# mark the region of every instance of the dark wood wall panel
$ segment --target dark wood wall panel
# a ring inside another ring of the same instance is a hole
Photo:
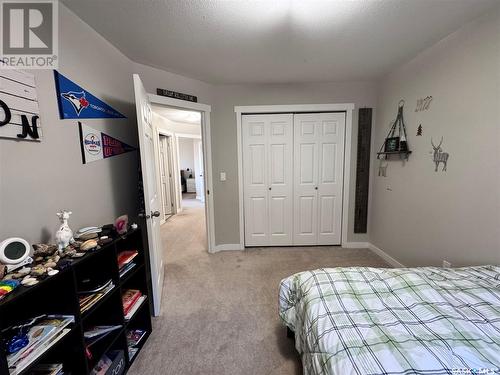
[[[370,168],[370,154],[372,118],[372,108],[359,108],[358,125],[358,136],[357,159],[356,182],[355,210],[354,233],[367,233],[368,203]]]

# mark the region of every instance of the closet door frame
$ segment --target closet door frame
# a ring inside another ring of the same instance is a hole
[[[347,241],[348,231],[348,226],[350,215],[350,183],[351,161],[352,137],[353,115],[354,103],[342,103],[340,104],[313,104],[291,105],[273,105],[251,106],[235,106],[234,109],[236,114],[237,136],[238,166],[239,220],[239,243],[231,244],[225,244],[223,249],[245,250],[245,234],[243,174],[243,165],[242,124],[242,115],[259,114],[286,113],[291,113],[295,114],[300,113],[335,112],[345,112],[345,136],[344,159],[343,193],[342,202],[343,209],[342,216],[341,247],[355,247],[360,245],[357,243],[351,243]]]

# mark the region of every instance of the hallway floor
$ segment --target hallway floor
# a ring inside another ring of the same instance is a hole
[[[204,215],[203,206],[198,200],[185,201],[185,211],[171,218],[162,228],[162,235],[166,264],[161,317],[153,319],[153,332],[130,371],[130,375],[279,375],[302,375],[300,358],[294,347],[294,342],[286,337],[286,330],[278,317],[278,287],[281,279],[299,271],[323,267],[356,266],[388,267],[383,260],[367,249],[344,249],[337,247],[259,248],[242,251],[230,251],[208,254],[206,250]]]
[[[203,203],[195,199],[195,195],[186,194],[183,198],[183,210],[177,214],[168,219],[166,223],[161,226],[161,234],[162,242],[165,253],[167,264],[172,261],[178,256],[182,256],[188,248],[191,251],[206,251],[207,247],[206,237],[205,214],[205,208]]]

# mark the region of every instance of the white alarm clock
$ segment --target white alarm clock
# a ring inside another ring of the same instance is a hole
[[[12,237],[0,242],[0,263],[6,264],[8,272],[21,267],[32,262],[33,261],[31,257],[29,257],[30,249],[30,244],[25,240],[20,238]]]

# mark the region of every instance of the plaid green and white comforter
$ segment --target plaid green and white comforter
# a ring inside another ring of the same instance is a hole
[[[399,269],[381,269],[356,267],[322,269],[298,273],[281,281],[279,303],[280,316],[287,326],[295,332],[296,347],[302,357],[304,375],[395,374],[424,374],[429,375],[452,374],[500,374],[500,266],[484,266],[455,269],[427,268]]]

